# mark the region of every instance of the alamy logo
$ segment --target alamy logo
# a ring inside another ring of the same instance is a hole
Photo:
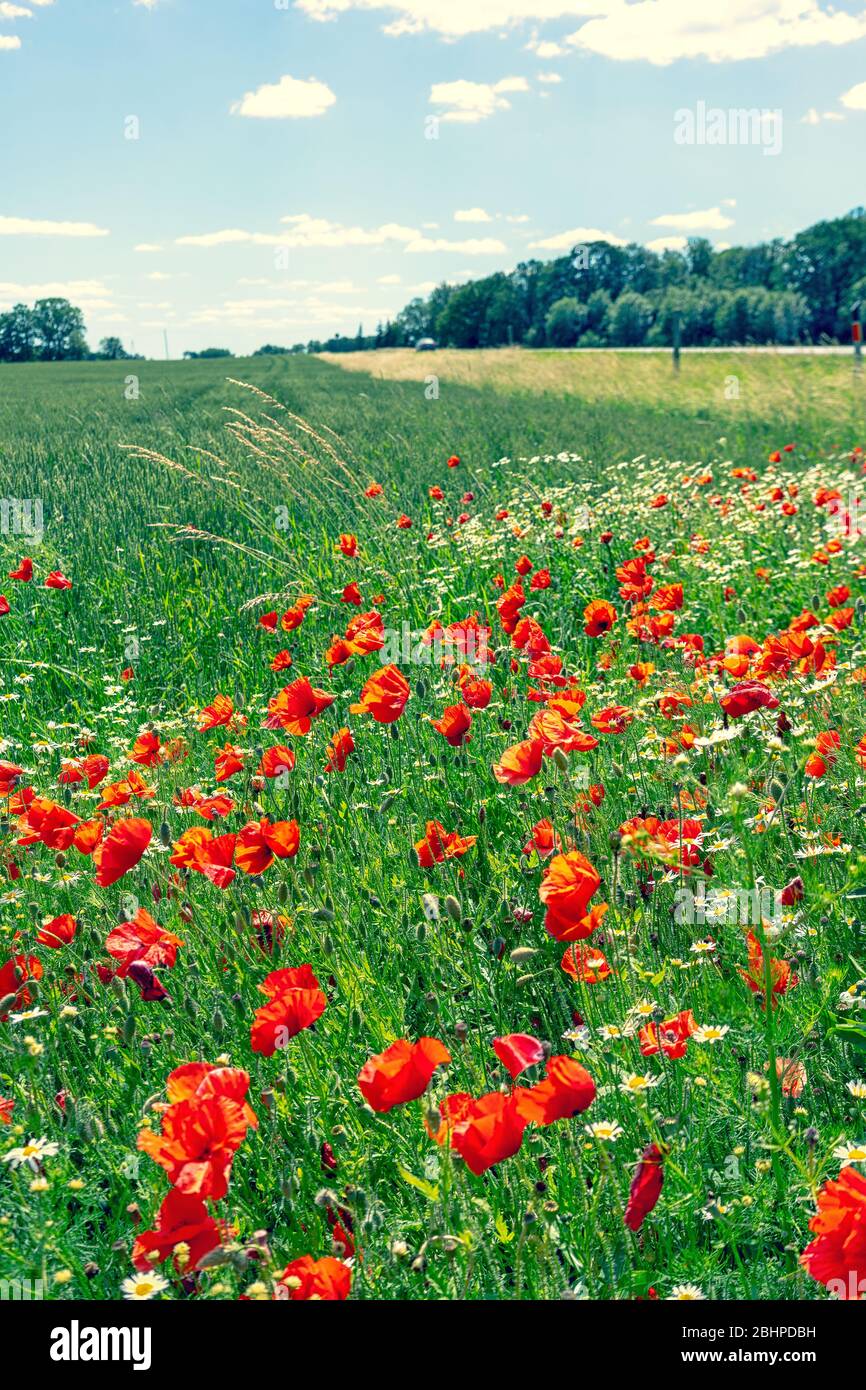
[[[782,152],[782,109],[752,108],[709,108],[704,100],[698,100],[694,111],[682,107],[674,113],[674,142],[680,145],[696,146],[762,146],[764,156],[776,156]]]
[[[11,1301],[34,1301],[44,1299],[44,1283],[42,1279],[13,1280],[0,1280],[0,1302]]]
[[[151,1367],[151,1344],[152,1330],[148,1327],[104,1327],[80,1326],[78,1320],[72,1320],[70,1327],[55,1327],[51,1334],[50,1358],[57,1362],[93,1361],[132,1362],[134,1371],[147,1370]]]
[[[0,498],[0,534],[7,536],[25,537],[37,544],[42,542],[44,531],[42,498],[24,498]]]

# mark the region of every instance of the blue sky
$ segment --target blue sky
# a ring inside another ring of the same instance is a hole
[[[241,352],[374,325],[440,280],[461,280],[563,252],[592,233],[650,244],[705,234],[721,246],[785,235],[864,201],[862,171],[866,121],[866,0],[544,0],[157,0],[0,0],[0,306],[60,293],[84,307],[91,344],[110,332],[148,355],[162,356],[166,329],[171,355],[216,344]],[[780,123],[723,143],[676,143],[677,112],[715,110],[781,111]]]

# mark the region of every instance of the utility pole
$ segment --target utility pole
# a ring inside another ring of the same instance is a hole
[[[168,362],[169,358],[169,350],[167,334],[167,330],[163,330],[165,353],[165,358]]]
[[[672,354],[673,370],[678,373],[680,369],[681,331],[681,315],[679,311],[675,311],[672,316],[672,341],[673,345]]]
[[[861,304],[858,299],[851,307],[851,314],[852,320],[851,331],[852,341],[854,348],[855,365],[854,369],[859,373],[862,369],[862,330],[860,314]]]

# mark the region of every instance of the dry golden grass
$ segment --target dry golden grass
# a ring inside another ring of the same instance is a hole
[[[449,349],[419,354],[410,349],[389,349],[372,352],[321,354],[326,360],[348,371],[359,371],[380,379],[422,381],[429,376],[475,388],[487,387],[497,391],[574,395],[588,402],[620,400],[657,405],[668,402],[672,409],[720,411],[734,419],[741,413],[770,413],[791,417],[814,405],[825,414],[836,409],[841,416],[862,418],[866,399],[866,374],[855,376],[851,355],[832,355],[732,352],[684,354],[679,375],[674,374],[669,354],[586,350],[577,352],[531,351],[519,347],[468,351]]]

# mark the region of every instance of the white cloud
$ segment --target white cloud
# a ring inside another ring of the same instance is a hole
[[[719,206],[705,210],[674,214],[663,214],[651,220],[650,225],[670,228],[686,232],[711,231],[720,231],[734,225],[733,220],[722,213]]]
[[[506,222],[513,224],[524,224],[530,221],[529,215],[523,214],[510,215],[506,214],[505,218]]]
[[[244,244],[274,247],[304,248],[323,247],[333,249],[362,246],[380,246],[394,242],[402,244],[405,252],[458,250],[470,255],[496,253],[506,250],[502,243],[491,239],[459,241],[426,238],[418,229],[391,222],[371,229],[334,223],[305,213],[287,216],[280,220],[290,229],[279,233],[259,233],[235,228],[177,238],[177,244],[205,248]]]
[[[521,93],[530,91],[527,79],[520,77],[507,77],[494,84],[478,83],[465,80],[432,84],[429,100],[434,105],[446,107],[440,117],[445,122],[475,123],[488,118],[498,110],[508,110],[512,106],[504,94]]]
[[[628,242],[614,234],[594,228],[578,227],[546,238],[528,243],[531,249],[558,251],[568,251],[574,246],[600,241],[617,246],[625,246]]]
[[[139,243],[132,248],[136,253],[149,254],[162,252],[163,248],[161,245],[153,243]]]
[[[0,236],[5,235],[75,237],[102,237],[110,234],[107,230],[98,227],[91,223],[75,222],[67,222],[0,216]]]
[[[866,82],[862,82],[852,87],[843,94],[840,99],[842,104],[847,108],[851,110],[866,110]]]
[[[32,10],[10,2],[7,0],[0,0],[0,19],[33,18]]]
[[[329,20],[352,10],[385,11],[397,17],[384,26],[384,33],[393,36],[430,31],[454,38],[518,24],[527,21],[542,21],[563,18],[572,18],[603,12],[606,0],[470,0],[470,4],[463,0],[296,0],[296,7],[315,20]]]
[[[458,210],[454,214],[454,219],[456,222],[469,223],[487,223],[492,221],[490,214],[480,207]]]
[[[90,280],[27,283],[0,282],[0,311],[6,311],[16,303],[32,303],[39,299],[52,298],[65,298],[88,312],[104,309],[113,309],[112,291],[102,281]]]
[[[663,237],[652,240],[646,243],[646,249],[659,253],[669,250],[676,251],[681,251],[685,249],[688,243],[686,238],[682,236],[671,236],[669,237]]]
[[[556,42],[534,39],[525,46],[528,50],[534,52],[536,56],[539,60],[548,60],[563,56],[569,51]]]
[[[502,241],[494,238],[470,239],[463,241],[455,241],[442,238],[431,239],[419,236],[403,248],[408,253],[446,252],[458,252],[465,255],[484,255],[505,253],[507,249]]]
[[[10,51],[20,49],[21,45],[21,39],[15,36],[0,35],[0,51]]]
[[[336,96],[327,85],[312,77],[305,80],[283,75],[276,84],[265,84],[252,92],[247,92],[241,100],[233,103],[230,108],[230,112],[239,116],[270,119],[304,118],[322,116],[336,101]]]
[[[537,80],[543,84],[553,85],[561,83],[563,79],[559,73],[554,72],[538,73]]]
[[[646,61],[661,67],[682,59],[703,59],[716,63],[757,59],[785,49],[828,44],[838,46],[851,43],[866,35],[866,12],[850,15],[821,0],[742,0],[727,0],[722,4],[702,7],[698,19],[693,0],[610,0],[595,7],[595,16],[565,40],[574,47],[620,61]]]
[[[296,0],[296,6],[314,20],[329,20],[351,11],[378,11],[394,17],[384,27],[391,36],[429,31],[451,38],[503,29],[521,23],[573,18],[587,21],[564,41],[572,46],[617,60],[649,62],[660,66],[688,58],[720,62],[759,58],[786,48],[849,44],[866,34],[866,12],[851,15],[827,0],[724,0],[718,4],[697,6],[694,0],[470,0],[335,0]],[[561,45],[533,39],[529,46],[542,58],[561,56]]]
[[[389,274],[380,277],[377,279],[377,283],[384,286],[387,285],[397,285],[401,283],[401,277],[396,274]]]
[[[844,121],[846,118],[842,113],[830,111],[819,113],[815,107],[811,107],[800,120],[800,123],[806,124],[812,126],[816,126],[825,121],[836,122]],[[866,93],[866,83],[863,83],[864,91]]]
[[[155,271],[147,274],[145,278],[154,282],[163,282],[168,281],[174,278],[171,274],[159,271]]]

